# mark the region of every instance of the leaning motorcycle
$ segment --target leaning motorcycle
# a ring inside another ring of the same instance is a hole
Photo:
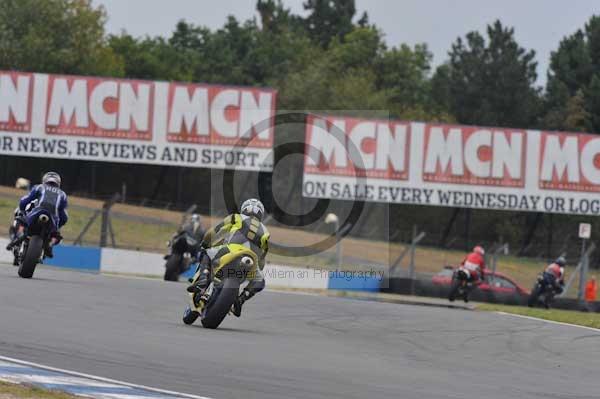
[[[169,241],[167,244],[170,249],[170,254],[166,256],[165,272],[164,277],[164,281],[178,281],[180,274],[186,271],[191,261],[190,253],[195,251],[195,249],[198,245],[198,241],[189,234],[185,232],[182,232]]]
[[[230,311],[236,299],[240,293],[240,286],[253,277],[258,270],[258,260],[255,253],[245,246],[238,244],[227,244],[228,253],[218,258],[218,264],[210,270],[210,283],[204,292],[188,293],[190,302],[184,313],[183,322],[189,325],[193,324],[199,317],[204,328],[216,329],[221,323]],[[207,250],[206,255],[210,259],[218,252],[220,247],[215,247]],[[203,296],[205,300],[205,305],[199,305],[199,296]]]
[[[529,307],[534,307],[537,303],[542,302],[543,306],[547,309],[549,309],[554,297],[558,292],[554,285],[552,280],[552,276],[547,273],[542,273],[538,275],[538,276],[535,284],[531,291],[530,295],[527,302]]]
[[[449,295],[448,299],[452,302],[459,297],[463,298],[464,302],[468,302],[470,292],[473,286],[472,279],[473,281],[473,272],[463,266],[461,266],[454,271]]]
[[[31,220],[26,230],[26,235],[19,247],[17,257],[17,261],[19,266],[18,271],[18,275],[23,278],[31,278],[35,271],[37,264],[43,260],[44,256],[44,248],[46,248],[50,239],[50,234],[52,230],[52,221],[49,215],[45,213],[41,213]]]

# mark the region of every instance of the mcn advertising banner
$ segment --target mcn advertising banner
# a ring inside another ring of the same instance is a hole
[[[0,71],[0,154],[9,155],[181,166],[188,167],[231,168],[250,170],[272,170],[273,120],[277,92],[269,89],[89,77],[7,72]]]
[[[303,191],[305,197],[454,207],[543,212],[585,215],[600,215],[600,135],[503,128],[496,128],[382,120],[369,120],[329,116],[310,116],[307,120]]]

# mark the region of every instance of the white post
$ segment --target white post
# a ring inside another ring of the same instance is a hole
[[[337,264],[338,270],[341,270],[342,264],[342,254],[341,241],[340,230],[339,219],[337,215],[333,213],[326,214],[325,223],[328,224],[333,224],[335,229],[336,247],[336,254]]]

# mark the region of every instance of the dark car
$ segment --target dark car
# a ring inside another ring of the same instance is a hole
[[[483,282],[476,287],[472,292],[470,296],[472,300],[478,301],[493,302],[512,304],[522,304],[529,295],[529,291],[522,287],[511,278],[500,272],[487,272]],[[443,270],[432,276],[432,282],[435,286],[447,288],[449,292],[453,274],[455,268],[451,266],[445,266]]]

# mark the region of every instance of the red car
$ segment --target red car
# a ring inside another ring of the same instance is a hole
[[[475,300],[509,302],[519,302],[529,295],[529,291],[521,286],[509,277],[499,272],[492,273],[490,270],[485,275],[484,281],[475,288],[470,296]],[[453,266],[445,266],[443,270],[432,276],[432,283],[436,286],[445,286],[450,287],[454,270]]]

